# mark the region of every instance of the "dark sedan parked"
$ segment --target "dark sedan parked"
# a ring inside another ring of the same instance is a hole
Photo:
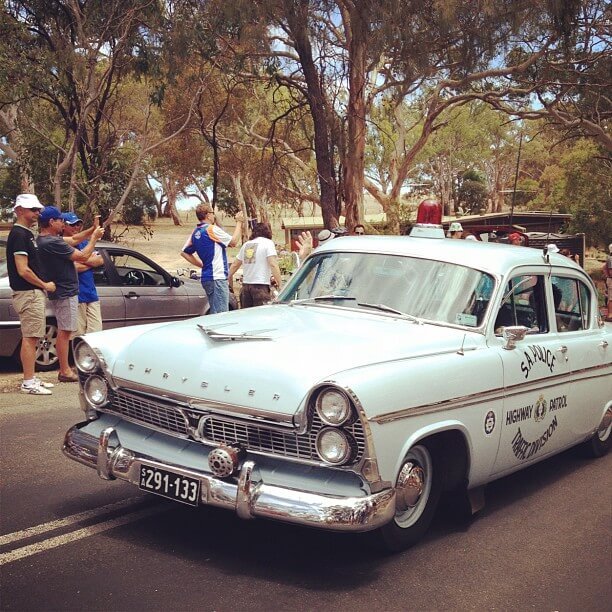
[[[173,276],[149,258],[130,248],[106,242],[98,242],[97,249],[104,259],[104,265],[94,270],[95,281],[100,299],[104,329],[155,322],[176,320],[206,314],[209,309],[208,301],[199,281],[188,278],[183,279]],[[0,357],[14,357],[18,359],[21,335],[18,317],[12,305],[6,265],[6,239],[0,239]],[[38,345],[36,361],[37,370],[55,369],[58,360],[55,345],[57,330],[52,311],[48,310],[46,336]]]

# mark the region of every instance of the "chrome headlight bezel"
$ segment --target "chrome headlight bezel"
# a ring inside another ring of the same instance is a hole
[[[316,438],[315,445],[317,453],[322,461],[331,465],[340,466],[351,462],[354,456],[356,446],[355,442],[349,434],[343,430],[333,427],[327,427],[320,430]],[[342,454],[335,457],[325,453],[322,447],[325,442],[329,443],[329,437],[335,437],[336,443],[341,442],[343,446]]]
[[[87,378],[83,384],[83,393],[86,400],[93,408],[101,408],[109,403],[109,386],[105,378],[99,375],[92,375]],[[92,388],[95,384],[99,386]]]
[[[90,374],[102,369],[102,364],[95,350],[85,341],[82,340],[73,347],[74,362],[78,370],[86,374]]]
[[[326,388],[321,391],[316,398],[315,409],[318,416],[324,424],[333,427],[339,427],[349,422],[353,415],[353,409],[350,401],[346,394],[339,389],[335,388]]]

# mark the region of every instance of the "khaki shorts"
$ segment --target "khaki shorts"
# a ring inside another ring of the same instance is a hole
[[[77,334],[82,335],[86,333],[90,333],[102,330],[102,322],[100,304],[99,300],[94,302],[86,303],[78,303],[78,319]]]
[[[44,338],[46,329],[46,317],[45,313],[46,303],[46,298],[45,293],[40,289],[13,292],[12,301],[16,312],[18,313],[21,325],[21,333],[24,338]]]

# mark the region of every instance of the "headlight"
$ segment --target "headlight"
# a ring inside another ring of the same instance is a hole
[[[87,400],[92,406],[100,407],[107,403],[108,399],[108,385],[103,377],[95,375],[87,379],[84,384],[84,393]]]
[[[347,422],[351,415],[351,406],[347,397],[341,391],[329,389],[320,393],[316,402],[316,411],[321,419],[326,425],[337,426],[341,425]]]
[[[342,430],[331,428],[325,428],[320,431],[316,439],[316,446],[317,452],[321,458],[328,463],[338,465],[348,462],[353,453],[353,445],[348,435]]]
[[[86,341],[80,341],[74,349],[74,357],[75,363],[78,369],[86,373],[89,373],[94,371],[100,367],[100,362],[96,354]]]

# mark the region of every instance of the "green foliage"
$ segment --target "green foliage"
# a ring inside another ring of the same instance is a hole
[[[462,177],[463,181],[469,181],[479,183],[486,183],[486,177],[482,172],[475,169],[470,169],[463,173]]]
[[[458,191],[459,201],[465,204],[464,208],[468,209],[472,213],[477,213],[479,209],[485,206],[488,193],[487,186],[480,180],[467,179],[462,181]]]
[[[147,221],[151,221],[155,219],[156,215],[156,201],[154,196],[149,188],[142,182],[133,187],[125,204],[122,211],[122,219],[126,225],[142,225]]]
[[[610,208],[612,201],[612,162],[603,156],[594,143],[582,140],[566,153],[559,162],[565,173],[565,179],[562,206],[574,215],[568,230],[572,232],[585,232],[588,244],[604,246],[609,242],[612,235],[612,212]]]

